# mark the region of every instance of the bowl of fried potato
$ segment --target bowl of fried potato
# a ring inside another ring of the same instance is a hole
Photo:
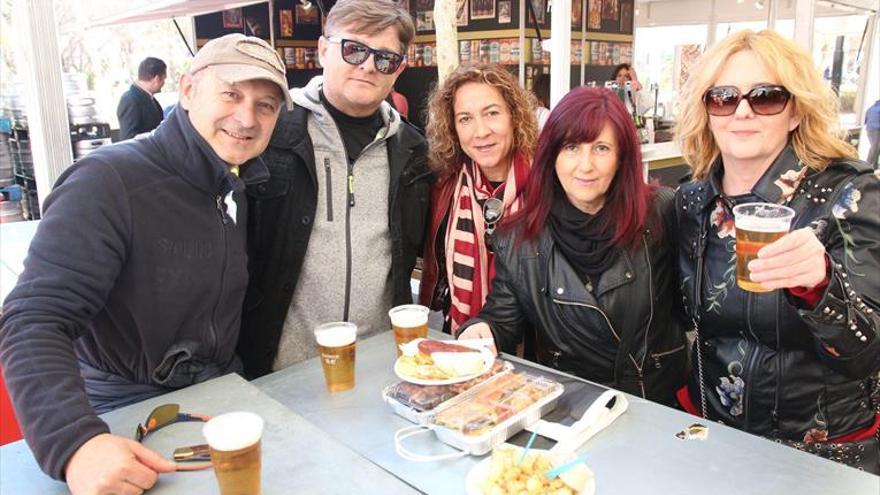
[[[521,463],[522,448],[511,444],[503,444],[493,450],[491,456],[484,459],[470,470],[466,478],[466,494],[471,495],[594,495],[596,490],[593,472],[584,464],[579,464],[563,473],[552,481],[547,479],[546,472],[575,458],[573,453],[563,454],[540,449],[530,449]]]

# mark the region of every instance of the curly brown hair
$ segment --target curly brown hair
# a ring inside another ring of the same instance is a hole
[[[429,148],[429,165],[438,177],[442,178],[454,173],[466,158],[459,142],[455,126],[453,102],[456,92],[464,84],[473,82],[485,84],[498,89],[508,107],[514,127],[514,147],[531,159],[537,142],[538,131],[535,113],[537,102],[533,95],[519,86],[517,79],[503,66],[496,64],[491,65],[461,66],[448,76],[441,85],[432,91],[428,103],[428,120],[426,131]]]

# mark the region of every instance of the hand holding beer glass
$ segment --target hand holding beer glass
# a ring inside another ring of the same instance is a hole
[[[328,391],[333,392],[349,390],[355,386],[355,350],[357,327],[354,323],[346,322],[334,322],[320,325],[314,331]]]
[[[427,338],[429,308],[421,305],[410,304],[393,307],[388,313],[394,333],[397,355],[399,357],[402,353],[400,346],[418,338]]]
[[[211,458],[217,479],[221,495],[259,495],[261,488],[261,439],[264,423],[262,418],[256,414],[248,412],[233,412],[217,416],[208,421],[203,428],[203,433],[209,445]]]
[[[754,292],[769,292],[773,289],[764,288],[761,283],[752,280],[748,264],[753,260],[757,259],[759,249],[779,239],[789,232],[790,226],[795,213],[790,207],[769,203],[747,203],[733,207],[734,220],[736,231],[736,255],[737,285],[744,290]]]

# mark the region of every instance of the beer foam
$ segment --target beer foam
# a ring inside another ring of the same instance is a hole
[[[264,424],[263,419],[256,413],[240,411],[222,414],[214,417],[203,426],[203,433],[208,443],[213,449],[223,451],[231,451],[243,449],[254,444],[260,440]]]
[[[393,325],[402,328],[409,328],[427,324],[428,318],[428,308],[418,305],[407,305],[401,307],[395,308],[389,311],[389,316]]]
[[[790,218],[768,218],[746,217],[741,216],[735,218],[735,227],[746,230],[757,232],[775,233],[788,231],[790,227]]]
[[[318,345],[326,347],[340,347],[353,343],[356,339],[357,328],[352,325],[339,325],[335,326],[320,327],[315,331],[315,335]]]

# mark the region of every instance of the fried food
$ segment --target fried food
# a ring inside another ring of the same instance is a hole
[[[575,495],[581,492],[586,484],[586,479],[575,481],[581,485],[572,486],[561,476],[551,481],[547,479],[545,473],[555,466],[546,452],[529,451],[524,459],[520,464],[521,449],[505,444],[493,450],[491,458],[488,476],[479,482],[479,488],[484,495],[506,495],[510,494],[547,495]]]

